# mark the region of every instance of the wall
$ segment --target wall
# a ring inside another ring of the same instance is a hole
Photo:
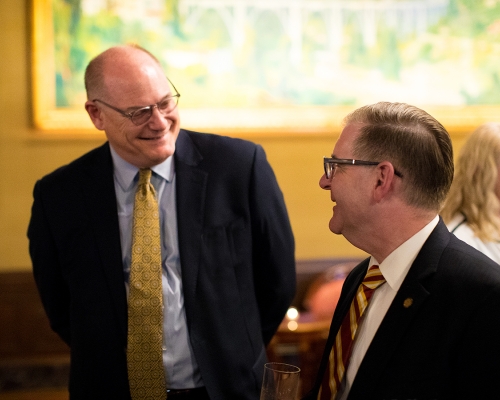
[[[37,179],[61,165],[70,161],[103,142],[104,136],[85,139],[59,139],[41,138],[31,124],[30,71],[29,0],[0,0],[0,24],[2,31],[0,35],[0,226],[0,272],[30,270],[26,231],[29,220],[33,186]],[[249,138],[262,144],[274,169],[285,197],[296,239],[296,255],[298,259],[338,258],[362,257],[363,253],[352,246],[342,237],[331,234],[327,226],[333,208],[328,194],[317,186],[322,170],[322,157],[331,153],[338,132],[333,132],[329,135],[290,135],[284,134],[265,136],[253,136]],[[453,139],[460,145],[461,137]]]

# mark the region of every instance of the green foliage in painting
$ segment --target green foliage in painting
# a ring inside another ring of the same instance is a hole
[[[447,0],[403,2],[396,0],[383,2],[388,9],[381,11],[377,0],[363,2],[366,8],[355,7],[356,1],[342,3],[347,8],[335,14],[327,5],[339,4],[333,0],[324,0],[325,8],[315,8],[306,1],[299,2],[299,15],[293,7],[245,8],[242,20],[237,5],[243,3],[234,0],[235,7],[206,7],[204,1],[184,0],[158,0],[153,12],[136,15],[131,11],[147,2],[94,0],[91,4],[101,4],[90,13],[87,0],[52,0],[55,41],[56,95],[57,107],[81,107],[86,98],[83,83],[84,68],[93,57],[110,46],[133,42],[145,47],[158,57],[182,94],[183,106],[262,107],[277,105],[354,105],[383,99],[416,103],[461,105],[500,104],[500,0]],[[409,4],[414,10],[405,9],[403,4]]]

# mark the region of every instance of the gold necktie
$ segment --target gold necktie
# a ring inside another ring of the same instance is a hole
[[[356,294],[338,332],[329,357],[329,366],[325,374],[322,386],[317,398],[318,400],[329,399],[334,399],[339,389],[349,363],[355,337],[360,319],[364,313],[375,290],[384,283],[386,282],[380,270],[378,265],[373,265],[368,271],[361,285],[359,286]]]
[[[163,338],[162,327],[163,317],[161,247],[158,205],[155,196],[155,191],[150,181],[152,171],[148,169],[141,169],[134,203],[132,244],[128,307],[128,335],[127,356],[130,391],[133,400],[150,400],[166,399],[166,388],[164,372],[162,349]]]

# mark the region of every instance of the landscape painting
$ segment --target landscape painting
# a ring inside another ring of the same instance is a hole
[[[181,94],[179,106],[185,127],[221,132],[247,132],[320,133],[336,129],[345,113],[359,106],[379,101],[407,102],[428,110],[451,129],[464,130],[487,120],[500,119],[500,0],[153,0],[33,0],[33,79],[35,123],[40,130],[68,132],[89,130],[92,126],[82,107],[86,99],[83,81],[85,67],[93,57],[110,46],[128,43],[140,44],[158,57],[167,75]]]

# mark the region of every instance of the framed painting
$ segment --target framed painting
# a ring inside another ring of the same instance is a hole
[[[343,116],[357,107],[379,101],[394,101],[410,103],[428,111],[453,132],[466,132],[487,121],[500,120],[500,2],[493,0],[363,0],[32,0],[32,60],[34,125],[39,133],[86,134],[96,132],[83,106],[86,99],[83,77],[86,64],[103,50],[116,44],[137,43],[155,54],[181,94],[180,104],[183,127],[221,133],[276,133],[293,134],[329,133],[339,130]]]

